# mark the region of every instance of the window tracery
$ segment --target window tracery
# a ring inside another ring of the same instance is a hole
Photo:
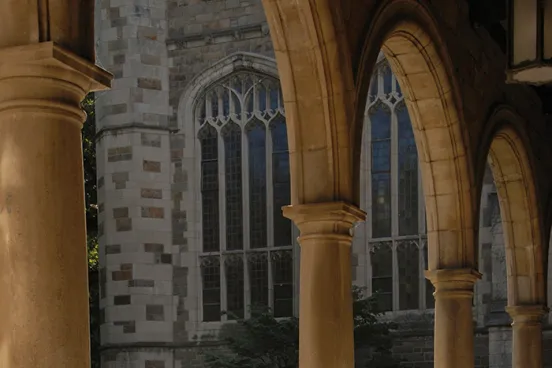
[[[292,223],[282,215],[281,207],[290,203],[289,158],[285,117],[279,84],[275,78],[246,71],[239,71],[210,85],[197,100],[195,106],[195,120],[197,135],[201,149],[201,197],[203,250],[200,255],[203,280],[202,292],[203,312],[203,321],[224,320],[234,316],[240,318],[248,315],[247,305],[263,305],[271,308],[277,317],[293,315],[293,278]],[[202,260],[218,258],[219,271],[215,273],[213,263]],[[214,317],[214,310],[218,310],[218,319]],[[221,317],[222,310],[229,312]],[[218,292],[219,300],[213,296]]]

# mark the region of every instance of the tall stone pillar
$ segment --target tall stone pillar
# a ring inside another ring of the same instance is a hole
[[[354,364],[354,351],[352,305],[351,256],[352,228],[356,222],[364,220],[366,213],[353,206],[339,202],[290,206],[284,208],[284,215],[294,221],[301,233],[299,240],[301,249],[300,286],[300,341],[299,364],[300,368],[352,368]]]
[[[521,306],[515,306],[507,307],[507,311],[513,319],[512,328],[513,339],[512,364],[512,368],[543,368],[543,362],[542,325],[542,318],[546,313],[546,309],[540,305],[525,305]]]
[[[474,284],[481,276],[477,271],[470,269],[443,269],[425,272],[435,288],[435,312],[434,357],[435,367],[444,368],[474,368],[474,325],[472,313],[472,303]]]
[[[84,368],[90,366],[87,267],[81,129],[85,117],[80,107],[80,102],[89,90],[102,88],[110,84],[110,75],[86,60],[50,42],[45,42],[0,49],[0,316],[0,368],[64,367]]]

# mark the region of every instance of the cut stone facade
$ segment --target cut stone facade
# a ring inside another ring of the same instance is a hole
[[[173,368],[203,368],[201,350],[222,348],[214,342],[223,323],[201,321],[201,278],[199,254],[201,250],[201,227],[197,137],[193,119],[189,120],[194,101],[187,100],[192,94],[216,82],[218,77],[229,75],[228,69],[257,71],[268,75],[275,70],[273,46],[260,0],[102,0],[97,9],[98,63],[114,74],[113,90],[97,94],[96,108],[98,133],[97,144],[101,299],[102,367]],[[508,367],[511,363],[511,340],[510,319],[504,311],[507,296],[504,242],[501,225],[496,220],[498,202],[492,179],[488,171],[481,198],[479,266],[484,278],[477,283],[474,304],[474,317],[477,328],[476,345],[476,367]],[[417,322],[418,327],[398,331],[394,351],[405,367],[420,368],[433,367],[432,311],[423,309],[426,303],[424,297],[419,310],[390,312],[389,318],[408,318]],[[357,231],[353,249],[353,281],[360,286],[370,286],[371,269],[365,228],[362,224]],[[502,65],[503,58],[498,49],[489,49],[484,69],[476,73],[494,73],[494,65]],[[525,111],[533,109],[537,102],[532,94],[515,95],[516,102]],[[478,50],[489,42],[474,39],[469,41],[457,58],[466,61],[470,46]],[[294,244],[295,298],[294,310],[297,314],[299,249]],[[474,86],[461,86],[474,89],[468,94],[473,99],[480,98]],[[360,188],[368,188],[369,178],[364,177]],[[552,359],[546,361],[552,368]],[[546,345],[552,344],[551,336]]]

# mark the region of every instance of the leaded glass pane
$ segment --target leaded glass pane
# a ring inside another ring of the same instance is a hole
[[[387,242],[373,244],[371,254],[372,276],[372,289],[374,293],[377,293],[378,299],[378,304],[381,311],[391,311],[393,308],[393,260],[391,244]]]
[[[288,317],[293,315],[293,263],[292,250],[288,251],[280,251],[271,253],[273,276],[273,291],[274,307],[273,309],[275,317]]]
[[[412,241],[399,242],[397,249],[397,254],[399,273],[399,310],[417,309],[419,305],[420,266],[419,251],[418,245]]]
[[[268,260],[267,253],[254,252],[249,254],[248,261],[249,259],[249,274],[251,298],[251,305],[254,307],[264,306],[265,308],[269,303],[269,298],[268,277],[269,273],[268,268]]]
[[[370,118],[372,138],[372,238],[386,237],[391,235],[391,165],[390,161],[391,157],[390,148],[391,144],[390,135],[391,129],[390,110],[381,103],[370,111]]]
[[[274,246],[288,246],[292,244],[291,235],[291,221],[283,216],[281,207],[289,205],[290,201],[290,178],[289,155],[287,141],[287,132],[285,122],[283,117],[277,117],[271,124],[271,131],[273,151],[272,158],[273,192],[273,206],[274,228]]]
[[[408,111],[403,103],[396,109],[398,128],[398,178],[399,183],[398,187],[399,221],[399,235],[411,235],[418,234],[418,160],[416,146]]]
[[[267,214],[266,209],[267,205],[266,190],[266,132],[265,125],[261,122],[256,120],[249,124],[247,134],[248,138],[249,158],[249,189],[250,193],[249,198],[250,222],[250,248],[263,248],[267,246]]]
[[[220,294],[220,261],[218,257],[206,257],[201,260],[202,286],[203,317],[203,321],[220,321],[221,315],[221,307],[220,303],[221,299]]]
[[[383,75],[383,90],[386,95],[390,94],[392,91],[393,82],[393,78],[391,68],[387,65],[386,65],[382,67]]]
[[[242,145],[241,140],[242,134],[241,129],[237,124],[229,123],[224,126],[223,132],[223,136],[225,148],[225,168],[226,190],[226,246],[228,250],[232,250],[243,249],[243,215],[242,192]]]
[[[219,112],[218,108],[219,102],[218,96],[216,92],[212,92],[210,96],[211,110],[211,117],[213,117],[215,118],[219,116]]]
[[[260,111],[263,112],[267,109],[267,92],[265,86],[262,84],[258,84],[258,106]]]
[[[225,117],[229,115],[230,111],[230,100],[229,91],[226,89],[225,89],[221,92],[222,94],[222,112]]]
[[[201,147],[201,183],[202,205],[202,221],[203,243],[203,250],[206,252],[218,251],[220,246],[219,237],[219,196],[218,173],[218,135],[216,129],[207,123],[200,131],[199,136]]]
[[[270,109],[274,110],[278,109],[278,105],[279,91],[273,86],[270,90]]]
[[[242,255],[231,255],[226,258],[225,262],[227,291],[227,311],[229,319],[242,318],[244,317],[244,267]]]

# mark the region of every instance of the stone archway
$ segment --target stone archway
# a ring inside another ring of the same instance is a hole
[[[544,270],[545,260],[543,242],[545,237],[542,231],[542,219],[536,193],[535,180],[530,157],[522,136],[515,127],[520,118],[510,109],[502,107],[497,109],[492,116],[489,123],[496,131],[490,143],[488,160],[496,185],[499,201],[506,248],[506,264],[508,299],[507,311],[513,320],[513,340],[512,363],[514,368],[529,367],[542,367],[542,318],[546,311],[545,275]]]
[[[382,48],[405,94],[420,157],[428,220],[429,256],[429,276],[436,287],[436,365],[443,367],[467,367],[473,364],[473,335],[471,301],[473,286],[479,275],[475,270],[475,197],[472,162],[460,111],[451,64],[437,22],[428,9],[418,1],[384,1],[365,23],[369,25],[360,56],[352,51],[342,10],[327,0],[286,2],[263,0],[274,44],[290,128],[288,132],[291,158],[292,190],[292,206],[283,211],[300,227],[302,248],[301,269],[301,293],[309,297],[301,299],[300,367],[315,367],[352,366],[352,344],[350,300],[347,296],[350,280],[350,250],[344,246],[350,245],[350,226],[364,216],[356,209],[359,199],[359,157],[361,142],[362,119],[370,77],[378,52]],[[338,275],[329,281],[327,273]],[[352,60],[360,60],[358,69]],[[350,206],[338,201],[355,204]]]

